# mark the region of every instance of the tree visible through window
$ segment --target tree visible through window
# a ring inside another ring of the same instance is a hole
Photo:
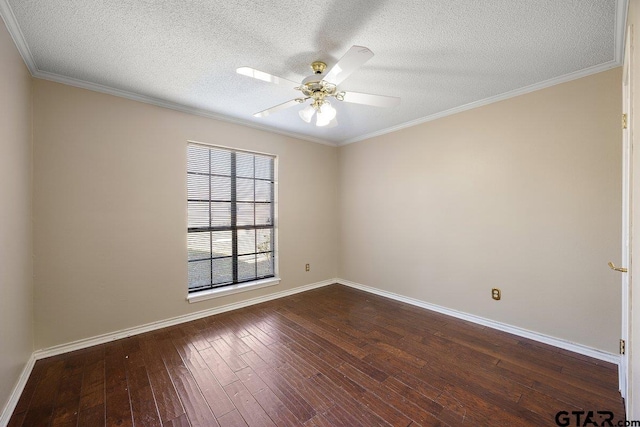
[[[189,143],[187,176],[188,188],[188,282],[189,293],[272,277],[275,275],[274,260],[274,158],[270,156]]]

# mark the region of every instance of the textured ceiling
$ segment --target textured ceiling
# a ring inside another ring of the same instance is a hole
[[[33,75],[266,129],[315,141],[336,144],[357,140],[542,87],[620,65],[623,28],[627,2],[595,0],[459,0],[454,2],[433,0],[338,0],[328,1],[274,0],[262,2],[253,0],[164,0],[0,0],[0,11]],[[341,84],[339,89],[402,97],[401,105],[389,109],[335,102],[339,125],[329,129],[302,122],[297,113],[304,106],[297,106],[263,118],[253,118],[253,113],[300,96],[293,88],[267,83],[236,74],[236,67],[248,66],[298,82],[311,73],[309,63],[321,59],[330,67],[353,45],[368,46],[376,55]]]

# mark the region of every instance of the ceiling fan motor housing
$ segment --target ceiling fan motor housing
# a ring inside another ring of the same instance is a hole
[[[311,64],[311,67],[315,74],[321,74],[325,71],[327,66],[326,63],[325,63],[321,61],[316,61]]]

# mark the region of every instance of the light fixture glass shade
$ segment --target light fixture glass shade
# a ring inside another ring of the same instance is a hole
[[[302,110],[298,111],[300,116],[305,122],[310,123],[311,120],[315,112],[315,110],[312,105],[308,105],[307,107]]]
[[[317,116],[316,126],[320,127],[328,125],[336,116],[337,113],[335,109],[331,106],[329,102],[325,102],[318,113]]]

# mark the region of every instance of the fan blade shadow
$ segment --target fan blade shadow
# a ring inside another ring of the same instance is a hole
[[[341,50],[345,48],[345,42],[349,42],[358,32],[361,26],[377,14],[379,10],[388,0],[371,0],[363,2],[338,0],[334,0],[323,20],[318,25],[320,32],[316,34],[315,41],[316,48],[318,52],[333,52]],[[367,40],[359,42],[364,44]]]

